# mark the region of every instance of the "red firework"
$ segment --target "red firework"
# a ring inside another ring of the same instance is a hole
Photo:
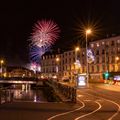
[[[45,48],[49,47],[54,44],[54,42],[58,39],[60,31],[60,30],[57,24],[51,20],[40,20],[42,21],[38,21],[35,25],[33,29],[32,38],[31,36],[32,44],[35,46],[37,46],[41,48]]]

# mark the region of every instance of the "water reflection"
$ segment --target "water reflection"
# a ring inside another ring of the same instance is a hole
[[[34,98],[34,102],[37,102],[37,96],[35,94]]]
[[[18,90],[13,90],[14,96],[13,96],[15,100],[23,101],[27,101],[40,102],[46,102],[47,101],[44,96],[42,91],[40,90],[34,90],[24,91],[17,89]]]

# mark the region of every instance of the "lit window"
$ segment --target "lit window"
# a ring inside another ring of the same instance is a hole
[[[108,45],[109,45],[109,42],[105,43]]]
[[[102,42],[102,46],[103,45],[106,43]]]
[[[97,47],[99,47],[99,43],[96,43]]]
[[[91,48],[95,47],[94,46],[94,44],[91,44]]]
[[[120,40],[117,40],[117,43],[120,43]]]

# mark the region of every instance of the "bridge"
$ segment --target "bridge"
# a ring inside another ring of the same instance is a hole
[[[20,84],[36,84],[38,82],[38,79],[37,78],[29,77],[23,77],[25,78],[19,77],[8,77],[6,78],[0,78],[0,83],[7,83]],[[42,80],[39,80],[39,82],[40,81]]]

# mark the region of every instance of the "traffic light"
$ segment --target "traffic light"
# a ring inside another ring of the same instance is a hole
[[[104,78],[107,79],[108,79],[109,75],[109,73],[107,72],[104,73]]]

